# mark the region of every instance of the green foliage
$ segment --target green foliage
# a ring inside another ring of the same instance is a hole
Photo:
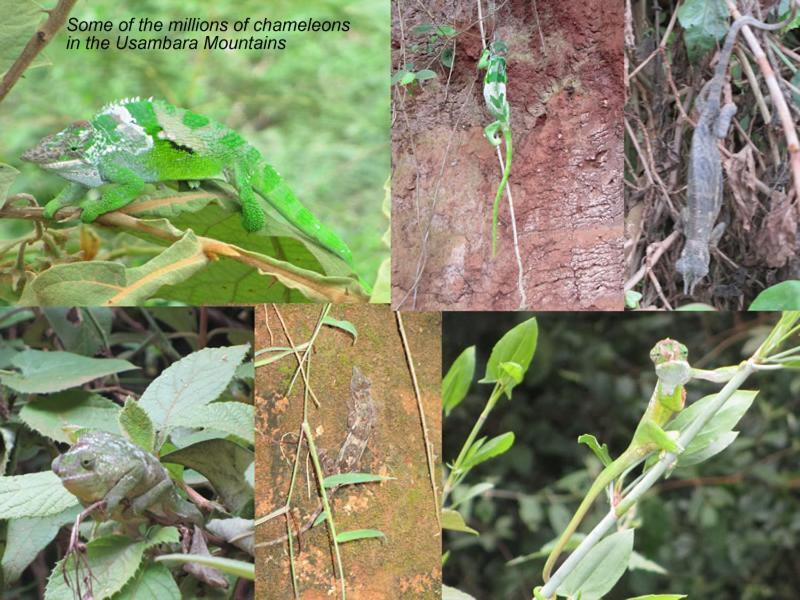
[[[391,81],[392,85],[410,86],[413,82],[420,82],[437,77],[437,74],[433,71],[426,69],[415,71],[413,63],[407,63],[393,74]]]
[[[569,597],[575,597],[580,593],[581,600],[597,600],[605,596],[613,587],[626,570],[633,549],[634,533],[632,529],[614,533],[601,541],[582,559],[560,587],[557,593]]]
[[[575,439],[588,431],[607,444],[610,457],[616,457],[626,446],[656,381],[647,353],[656,341],[668,336],[688,345],[691,364],[704,368],[737,364],[760,346],[778,318],[775,314],[664,313],[570,314],[547,313],[537,316],[539,328],[535,367],[514,391],[515,400],[490,413],[481,431],[488,439],[513,429],[516,440],[510,451],[477,467],[471,476],[485,486],[460,486],[450,495],[467,527],[480,532],[480,536],[445,531],[443,546],[451,551],[443,572],[444,582],[478,598],[530,597],[530,590],[541,583],[540,570],[548,551],[603,464]],[[708,423],[706,431],[715,430],[702,463],[683,462],[625,517],[627,525],[636,526],[636,553],[631,553],[627,571],[605,598],[628,598],[664,590],[679,590],[690,597],[733,598],[793,597],[796,577],[784,557],[800,549],[795,534],[800,501],[792,491],[796,477],[798,390],[800,379],[796,373],[768,371],[749,378],[744,388],[759,390],[757,401],[744,390],[733,397],[725,423]],[[466,347],[476,344],[476,370],[483,371],[493,341],[526,316],[497,313],[466,314],[450,313],[443,317],[443,363],[450,366]],[[470,389],[461,404],[446,419],[443,430],[443,456],[457,453],[487,402],[480,387]],[[720,384],[692,381],[687,387],[687,407],[720,388]],[[589,531],[608,510],[608,503],[598,500],[582,531]],[[792,331],[789,320],[778,339]]]
[[[638,309],[642,296],[640,292],[634,290],[630,290],[625,292],[625,304],[626,308],[633,309]]]
[[[200,318],[208,309],[173,309],[181,313],[172,316],[163,308],[150,315],[136,309],[80,309],[61,309],[36,312],[0,310],[0,362],[3,367],[0,391],[13,443],[7,442],[12,472],[0,475],[0,519],[4,519],[2,564],[4,585],[27,587],[36,575],[27,568],[42,551],[52,567],[45,598],[72,598],[79,583],[85,592],[85,569],[91,569],[94,598],[101,599],[120,592],[122,598],[180,597],[173,574],[164,566],[153,563],[149,549],[159,546],[181,548],[176,527],[131,529],[111,520],[98,528],[81,528],[88,554],[76,564],[76,552],[64,556],[64,540],[53,542],[60,527],[73,523],[82,506],[50,468],[50,461],[77,432],[101,430],[126,435],[147,451],[157,451],[164,444],[176,449],[160,458],[171,461],[170,472],[179,484],[203,482],[197,475],[185,482],[181,456],[200,453],[215,469],[207,475],[201,464],[192,464],[212,485],[211,501],[228,516],[237,515],[252,528],[253,500],[252,472],[253,405],[238,400],[248,396],[251,380],[238,379],[239,364],[248,352],[250,344],[197,349],[198,340],[208,338],[208,327],[217,327],[216,344],[251,338],[250,309],[219,309]],[[244,550],[243,560],[250,561],[246,543],[235,546]],[[71,578],[67,582],[62,575],[62,564]],[[167,415],[169,410],[180,410],[180,415]]]
[[[118,535],[104,536],[90,541],[86,547],[86,560],[91,567],[94,578],[93,586],[94,597],[100,599],[109,597],[120,590],[133,578],[143,560],[145,551],[160,544],[175,544],[179,542],[178,530],[174,527],[154,527],[143,540],[135,540],[126,536]],[[56,564],[50,575],[45,592],[45,600],[74,600],[74,591],[69,582],[63,575],[62,569],[69,573],[76,573],[76,554],[72,553],[65,559]]]
[[[789,280],[774,285],[764,290],[754,299],[749,308],[752,311],[764,311],[795,310],[800,308],[800,281],[796,280]]]
[[[471,385],[474,376],[475,366],[475,346],[471,346],[462,352],[450,367],[442,382],[442,405],[445,416],[449,416],[452,410],[458,406],[465,397]]]
[[[28,394],[48,394],[79,386],[87,382],[109,375],[137,368],[127,361],[116,359],[95,359],[67,352],[47,351],[28,349],[16,354],[11,361],[11,367],[18,371],[0,375],[0,383],[18,392]]]
[[[479,532],[467,524],[464,515],[456,506],[468,504],[472,499],[490,491],[495,486],[490,482],[482,482],[465,489],[462,483],[468,474],[479,465],[510,452],[516,438],[513,431],[507,431],[490,439],[486,436],[475,439],[498,401],[504,393],[510,400],[513,388],[522,383],[536,349],[538,334],[536,318],[530,318],[509,329],[493,346],[484,377],[479,383],[494,383],[494,388],[480,415],[475,421],[455,460],[450,466],[442,497],[442,529],[479,536]],[[442,402],[446,417],[450,416],[454,408],[458,407],[468,392],[475,370],[476,346],[471,346],[461,352],[457,359],[452,363],[442,383]],[[457,598],[463,592],[453,589],[448,593],[448,597]],[[453,499],[448,503],[450,493]]]
[[[714,48],[716,42],[726,35],[728,27],[728,10],[724,0],[689,0],[681,5],[678,10],[678,19],[684,30],[684,41],[690,60],[694,62],[700,58],[704,53]]]
[[[31,37],[31,32],[36,30],[43,17],[40,7],[30,0],[0,0],[0,14],[4,15],[0,23],[0,78],[5,75]],[[40,55],[32,65],[34,67],[43,65],[47,61]],[[0,198],[0,206],[2,206],[2,198]]]

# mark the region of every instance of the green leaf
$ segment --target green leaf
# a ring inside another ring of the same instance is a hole
[[[485,443],[471,456],[464,460],[462,469],[469,469],[485,461],[502,454],[509,450],[514,442],[515,436],[513,432],[507,432],[492,439]]]
[[[503,362],[498,366],[505,377],[504,379],[510,380],[513,384],[515,386],[522,382],[524,375],[524,370],[520,365],[514,362]]]
[[[8,196],[8,191],[19,173],[16,169],[4,163],[0,163],[0,209],[4,206]],[[2,51],[3,45],[1,40],[2,36],[2,24],[0,24],[0,63],[2,60]],[[8,13],[0,13],[1,14],[8,15]]]
[[[792,310],[800,309],[800,281],[796,280],[789,280],[774,285],[762,291],[752,302],[748,310],[755,311],[769,311]]]
[[[205,267],[209,261],[194,233],[190,231],[158,255],[139,267],[127,268],[122,263],[99,260],[60,264],[51,267],[28,283],[19,301],[20,305],[106,306],[123,305],[138,305],[156,294],[164,285],[180,283]]]
[[[44,517],[30,517],[9,519],[6,532],[6,548],[14,550],[4,552],[2,558],[2,571],[4,583],[9,584],[15,582],[22,573],[44,548],[48,546],[63,525],[73,522],[78,513],[82,510],[82,506],[76,504],[57,514]]]
[[[436,72],[428,69],[424,69],[419,71],[415,73],[415,77],[417,81],[422,81],[434,78],[438,76]]]
[[[448,47],[441,52],[440,61],[443,66],[448,69],[452,68],[454,61],[454,51],[452,47]]]
[[[361,539],[376,538],[385,538],[385,535],[380,531],[372,529],[361,529],[357,530],[354,530],[338,533],[336,537],[338,543],[344,543]]]
[[[116,403],[102,396],[79,390],[71,390],[29,401],[20,412],[20,419],[30,427],[45,436],[62,443],[73,443],[66,429],[79,428],[104,431],[120,435],[119,420],[120,407]]]
[[[667,575],[668,571],[660,565],[646,558],[634,550],[631,555],[628,567],[629,570],[641,570],[658,574]]]
[[[728,435],[752,404],[758,392],[737,390],[707,423],[678,458],[678,467],[697,463],[723,450],[733,439]],[[682,411],[668,424],[667,429],[672,430],[682,431],[703,412],[708,405],[717,396],[713,394],[704,397]]]
[[[689,596],[681,594],[648,594],[650,595],[645,595],[629,598],[626,600],[680,600]]]
[[[326,315],[323,321],[323,325],[327,325],[336,328],[340,329],[350,334],[353,338],[353,343],[357,342],[357,331],[354,325],[348,321],[336,319],[330,316]]]
[[[398,69],[393,75],[391,79],[391,85],[394,85],[400,82],[404,78],[408,75],[408,71],[404,69]]]
[[[454,508],[461,504],[494,488],[495,487],[493,483],[483,482],[472,486],[463,493],[463,494],[458,491],[461,488],[456,488],[453,493],[454,501],[450,508]]]
[[[191,277],[165,286],[158,293],[158,297],[196,305],[233,304],[250,304],[266,302],[283,302],[330,301],[330,293],[366,301],[368,295],[351,266],[339,257],[314,243],[291,226],[265,200],[257,199],[267,214],[267,225],[257,232],[246,232],[241,225],[240,204],[236,201],[219,199],[219,194],[208,193],[199,206],[181,202],[165,205],[178,207],[176,214],[171,214],[169,208],[137,210],[135,205],[129,205],[128,210],[138,215],[168,216],[169,220],[158,218],[142,220],[150,227],[166,231],[171,234],[190,229],[199,235],[227,243],[233,251],[243,256],[250,264],[221,256]],[[202,191],[185,193],[178,196],[207,193]],[[176,197],[171,190],[167,195]]]
[[[229,402],[214,402],[208,405],[200,407],[191,413],[181,415],[179,422],[180,426],[203,428],[219,431],[236,437],[251,445],[255,444],[255,431],[254,406],[236,401]]]
[[[62,486],[61,481],[51,470],[37,473],[5,477],[0,477],[0,519],[12,519],[22,517],[44,517],[58,514],[78,504],[78,500]]]
[[[177,584],[168,568],[161,564],[152,562],[145,565],[124,587],[118,594],[114,596],[114,600],[181,600],[181,594]]]
[[[521,367],[524,374],[527,370],[535,352],[538,335],[538,326],[535,318],[531,318],[516,326],[506,333],[497,343],[494,347],[487,364],[485,377],[478,383],[494,383],[501,379],[506,386],[506,392],[509,397],[513,386],[507,375],[503,374],[500,364],[506,362],[515,362]]]
[[[625,306],[628,308],[635,309],[639,308],[639,302],[641,301],[642,295],[639,291],[630,290],[625,292]]]
[[[701,303],[692,303],[675,308],[676,311],[689,312],[714,312],[717,310],[715,308],[707,304]]]
[[[112,309],[102,307],[82,308],[46,307],[42,309],[48,321],[55,331],[66,350],[86,356],[93,356],[99,350],[105,347],[110,334],[113,317]]]
[[[411,35],[420,35],[432,33],[437,29],[433,23],[423,23],[416,26],[411,29]]]
[[[737,439],[740,432],[730,431],[721,434],[717,437],[713,439],[706,445],[695,450],[694,449],[681,455],[678,461],[678,467],[686,467],[698,464],[716,455],[723,451]],[[690,444],[690,449],[692,448],[692,444]]]
[[[192,414],[219,397],[228,385],[249,349],[249,344],[231,347],[207,348],[190,354],[166,368],[147,388],[139,401],[140,405],[148,414],[159,432],[161,444],[171,429],[180,426],[192,426]]]
[[[213,519],[208,522],[205,527],[208,531],[250,554],[254,555],[255,532],[253,519],[245,519],[233,517],[231,518],[217,519]]]
[[[0,22],[0,78],[4,76],[19,56],[27,43],[34,35],[44,15],[37,4],[28,0],[0,0],[0,14],[4,15]],[[41,57],[37,57],[29,68],[41,66],[48,63]]]
[[[452,37],[457,34],[457,30],[450,26],[446,25],[442,25],[437,28],[437,33],[442,36],[447,37]]]
[[[442,594],[441,596],[442,600],[475,600],[474,597],[459,590],[455,588],[450,587],[443,584],[442,587]]]
[[[607,466],[613,462],[613,461],[608,450],[608,446],[605,444],[600,445],[595,436],[591,434],[583,434],[578,437],[578,442],[585,444],[591,449],[600,460],[603,465]]]
[[[453,363],[442,381],[442,406],[446,416],[464,400],[474,377],[475,365],[475,346],[470,346],[461,353]]]
[[[724,0],[687,0],[678,8],[677,15],[680,23],[684,30],[684,40],[690,60],[695,62],[706,52],[714,48],[717,41],[721,39],[726,35],[728,28],[728,11]]]
[[[396,479],[394,477],[382,476],[369,473],[359,473],[351,472],[337,474],[325,477],[323,483],[326,488],[331,488],[343,485],[348,485],[392,480]]]
[[[624,573],[627,568],[633,547],[634,535],[633,529],[616,532],[602,540],[588,552],[564,581],[558,590],[558,594],[574,597],[579,595],[582,600],[598,600],[611,590]]]
[[[127,438],[151,454],[155,449],[155,432],[153,424],[145,410],[141,407],[137,401],[129,397],[126,400],[123,408],[119,413],[118,417],[120,428]]]
[[[410,72],[406,72],[399,80],[399,84],[402,85],[407,85],[411,83],[415,80],[415,74]]]
[[[461,514],[455,510],[447,509],[443,509],[441,513],[442,529],[445,529],[469,533],[478,536],[479,532],[467,526]]]
[[[165,543],[179,543],[178,530],[173,527],[150,529],[148,538],[138,541],[122,535],[109,535],[92,540],[86,546],[85,563],[81,565],[83,575],[86,569],[90,569],[93,577],[93,595],[96,600],[107,598],[119,591],[135,576],[143,559],[145,551],[154,546]],[[74,600],[73,590],[67,585],[62,574],[62,568],[66,568],[66,572],[75,573],[75,566],[76,553],[72,553],[56,564],[50,574],[45,593],[45,600]]]
[[[254,564],[243,561],[213,556],[204,556],[192,554],[168,554],[160,556],[155,559],[159,563],[163,562],[184,564],[193,563],[216,569],[225,573],[250,580],[254,580],[255,574]]]
[[[252,511],[253,489],[246,477],[246,471],[254,460],[253,452],[225,439],[214,439],[197,443],[190,446],[167,454],[161,457],[162,462],[180,464],[199,472],[207,478],[230,512],[239,515],[244,511]]]
[[[82,385],[88,382],[108,375],[139,368],[125,360],[109,358],[91,358],[67,352],[54,351],[50,352],[29,349],[16,354],[11,362],[13,367],[19,369],[20,373],[0,375],[1,383],[21,393],[34,394],[47,394]]]

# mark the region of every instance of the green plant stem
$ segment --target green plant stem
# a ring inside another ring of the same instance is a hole
[[[461,466],[469,450],[476,438],[491,411],[502,395],[504,387],[500,382],[496,382],[495,386],[482,412],[476,421],[456,460],[453,465],[443,489],[442,498],[442,505],[445,506],[447,497],[460,479]]]
[[[342,566],[336,530],[331,510],[324,484],[324,475],[320,464],[314,439],[307,420],[301,425],[307,439],[313,464],[316,472],[319,489],[329,529],[330,536],[332,540],[337,563],[341,586],[342,600],[345,600],[346,596],[344,574]]]

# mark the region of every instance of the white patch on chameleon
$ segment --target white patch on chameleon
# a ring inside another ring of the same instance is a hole
[[[95,164],[87,164],[83,161],[79,160],[70,160],[66,161],[56,162],[40,165],[44,168],[56,172],[63,178],[83,185],[92,188],[97,187],[105,183],[102,178]]]
[[[497,82],[491,82],[484,85],[484,98],[487,105],[491,110],[493,106],[491,99],[496,97],[505,98],[506,88],[505,83]]]
[[[122,136],[127,150],[132,154],[136,155],[144,153],[152,149],[154,143],[152,138],[136,121],[125,105],[121,104],[116,104],[108,107],[101,113],[112,117],[117,123],[117,129]]]

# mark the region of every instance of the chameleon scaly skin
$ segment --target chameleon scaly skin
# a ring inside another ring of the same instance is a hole
[[[546,584],[561,552],[581,522],[596,498],[610,484],[654,451],[661,450],[678,454],[683,451],[671,435],[664,431],[663,427],[675,413],[683,409],[685,401],[685,391],[684,386],[692,377],[692,369],[687,361],[688,352],[685,346],[674,340],[668,338],[658,342],[650,352],[650,357],[654,364],[658,380],[645,412],[636,428],[631,442],[627,449],[601,472],[595,480],[550,554],[543,569],[543,579]]]
[[[161,100],[132,98],[108,104],[89,121],[77,121],[58,133],[46,137],[21,157],[72,182],[45,206],[44,215],[49,219],[63,206],[77,204],[82,208],[81,221],[91,222],[101,215],[121,208],[133,201],[143,190],[145,183],[213,179],[224,180],[237,190],[242,207],[242,224],[247,231],[257,231],[264,226],[266,217],[256,195],[270,203],[288,222],[313,241],[350,263],[352,258],[349,248],[333,231],[325,227],[297,198],[275,169],[265,161],[258,150],[249,144],[236,132],[204,116],[171,105]],[[84,199],[87,189],[103,186],[101,197],[96,200]]]
[[[492,256],[496,255],[496,234],[499,202],[508,181],[512,160],[512,144],[510,120],[510,108],[506,95],[507,76],[506,71],[506,60],[507,46],[502,40],[496,40],[487,48],[483,52],[478,64],[478,69],[486,69],[483,92],[485,103],[490,114],[494,117],[495,121],[485,127],[484,132],[485,136],[493,146],[498,146],[505,140],[506,155],[505,166],[501,181],[496,193],[493,205],[492,238]],[[499,131],[504,135],[501,139]]]
[[[766,30],[775,30],[784,26],[789,20],[769,25],[746,15],[734,21],[727,35],[711,80],[705,84],[698,97],[699,117],[692,137],[687,185],[687,206],[683,213],[683,223],[686,242],[675,268],[683,277],[685,294],[692,295],[698,282],[707,275],[710,261],[709,247],[716,244],[724,231],[725,223],[714,225],[721,208],[723,191],[721,159],[717,139],[724,139],[737,108],[732,102],[721,107],[722,88],[735,39],[739,30],[746,25]]]
[[[54,459],[51,466],[53,471],[61,480],[64,487],[79,499],[84,506],[88,506],[100,500],[105,500],[104,514],[120,522],[148,515],[152,516],[162,524],[189,522],[202,527],[205,520],[194,504],[182,499],[177,493],[169,474],[156,457],[123,437],[104,432],[91,432],[80,437],[70,450]]]

